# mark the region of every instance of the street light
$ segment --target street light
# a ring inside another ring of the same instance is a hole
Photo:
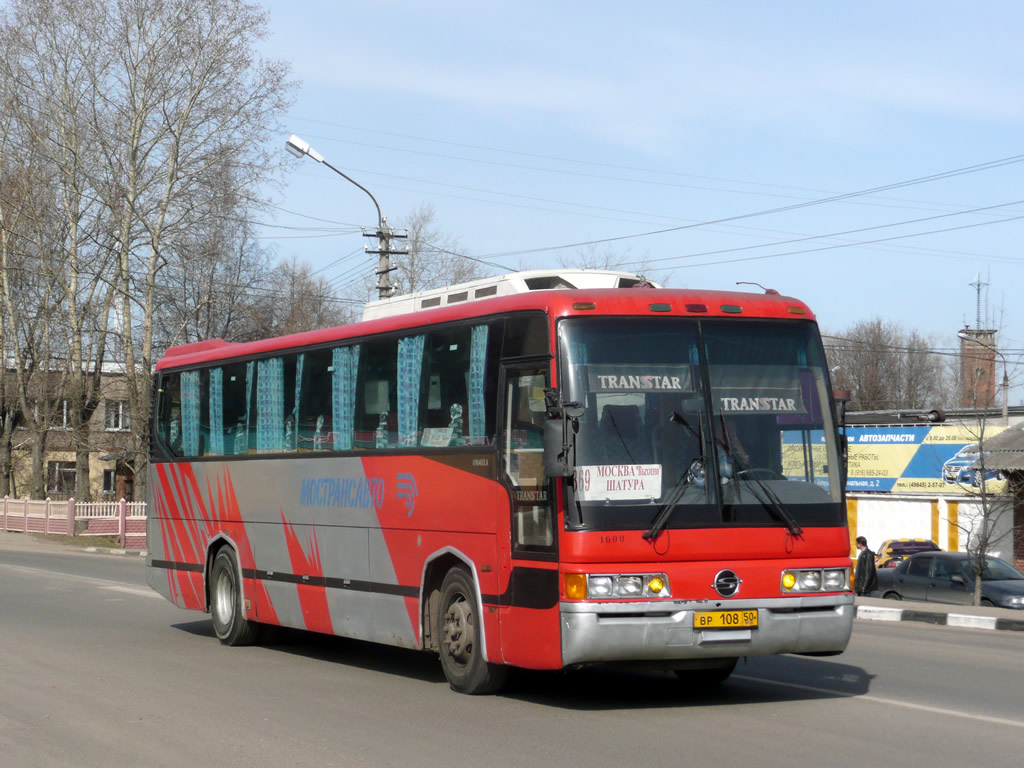
[[[965,329],[958,332],[957,337],[962,340],[973,342],[984,348],[991,350],[996,355],[998,355],[1003,365],[1002,396],[1002,421],[1004,425],[1008,424],[1008,381],[1007,364],[1005,356],[992,344],[987,343],[976,337],[970,334]]]
[[[286,148],[288,152],[297,157],[307,156],[319,163],[324,165],[366,193],[373,202],[378,214],[378,223],[376,233],[379,247],[377,251],[369,251],[379,256],[377,288],[381,299],[389,297],[394,289],[391,285],[389,275],[392,270],[389,263],[390,250],[390,239],[393,234],[386,225],[386,220],[377,201],[370,191],[346,174],[326,161],[324,157],[298,136],[293,134],[286,142]]]

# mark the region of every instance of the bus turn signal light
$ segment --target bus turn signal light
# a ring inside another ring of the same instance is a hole
[[[587,598],[587,578],[586,574],[577,574],[571,573],[565,574],[564,581],[565,593],[567,598],[581,600]]]

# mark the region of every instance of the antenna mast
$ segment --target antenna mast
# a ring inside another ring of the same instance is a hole
[[[976,304],[976,328],[980,330],[982,327],[982,313],[981,309],[982,301],[982,288],[989,284],[980,280],[980,271],[976,276],[975,282],[968,285],[975,288],[977,293]]]

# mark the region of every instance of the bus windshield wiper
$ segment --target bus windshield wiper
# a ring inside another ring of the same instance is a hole
[[[641,536],[646,540],[654,540],[666,526],[674,510],[678,505],[685,492],[687,487],[695,475],[693,468],[698,462],[705,472],[703,429],[698,433],[680,413],[674,411],[670,414],[669,421],[683,426],[691,432],[698,440],[701,452],[701,458],[692,461],[686,473],[677,480],[664,504],[660,508],[652,523],[651,528]]]
[[[739,474],[746,470],[740,468],[741,464],[735,456],[727,452],[727,456],[732,463],[736,480],[742,480],[746,481],[751,492],[761,505],[767,509],[770,513],[783,523],[794,537],[800,537],[803,533],[803,529],[787,510],[772,488],[766,484],[764,480],[757,475],[758,469],[749,469],[749,477],[740,478]]]
[[[785,525],[792,536],[797,537],[803,535],[803,529],[787,510],[775,492],[758,475],[758,469],[747,466],[732,452],[728,430],[725,422],[724,415],[720,414],[722,433],[721,446],[732,467],[733,478],[735,483],[741,479],[746,481],[751,492],[761,505]],[[739,474],[746,472],[750,477],[739,478]]]

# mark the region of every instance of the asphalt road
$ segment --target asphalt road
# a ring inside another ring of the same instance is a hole
[[[749,660],[718,690],[691,690],[670,675],[595,669],[569,673],[523,673],[505,695],[469,698],[449,691],[434,656],[294,631],[269,647],[225,648],[214,640],[207,616],[174,608],[145,587],[142,559],[85,554],[0,533],[0,766],[27,766],[437,766],[587,766],[859,766],[870,765],[1019,766],[1024,729],[1024,633],[857,620],[850,649],[843,656],[821,659],[790,656]]]

